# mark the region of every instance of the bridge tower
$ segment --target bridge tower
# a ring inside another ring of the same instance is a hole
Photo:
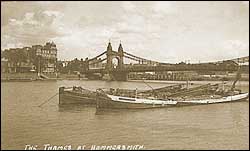
[[[105,68],[108,73],[108,75],[107,79],[111,80],[122,81],[126,81],[128,73],[120,70],[123,69],[124,65],[123,59],[124,55],[124,53],[123,48],[121,42],[118,49],[118,52],[113,51],[112,48],[111,44],[109,41],[107,48],[106,54],[107,58],[107,63]],[[112,67],[114,66],[112,61],[115,57],[118,61],[118,65],[117,68]]]
[[[118,65],[119,69],[122,69],[124,64],[123,60],[124,54],[122,45],[120,42],[118,50],[119,61],[118,59]]]
[[[112,56],[112,47],[110,42],[109,42],[107,47],[107,51],[106,56],[107,54],[107,59],[106,70],[110,71],[112,68],[113,67],[112,62],[113,57]]]

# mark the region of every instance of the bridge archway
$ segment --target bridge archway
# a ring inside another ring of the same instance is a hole
[[[118,68],[121,60],[120,57],[116,56],[112,58],[112,67],[116,69],[117,68]]]

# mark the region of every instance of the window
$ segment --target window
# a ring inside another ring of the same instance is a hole
[[[137,101],[134,99],[123,98],[119,98],[119,100],[120,100],[133,101]]]

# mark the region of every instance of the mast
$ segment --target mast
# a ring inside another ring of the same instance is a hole
[[[240,65],[239,65],[236,75],[236,77],[231,87],[231,91],[233,91],[235,89],[236,83],[240,80],[241,76],[241,69]]]

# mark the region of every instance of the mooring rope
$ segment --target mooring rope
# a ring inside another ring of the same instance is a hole
[[[142,79],[143,82],[154,91],[154,88],[144,81],[144,79]]]
[[[43,103],[38,106],[39,107],[40,107],[51,100],[53,99],[51,98],[53,98],[59,94],[58,91],[56,94],[52,96],[47,100],[43,102]]]

